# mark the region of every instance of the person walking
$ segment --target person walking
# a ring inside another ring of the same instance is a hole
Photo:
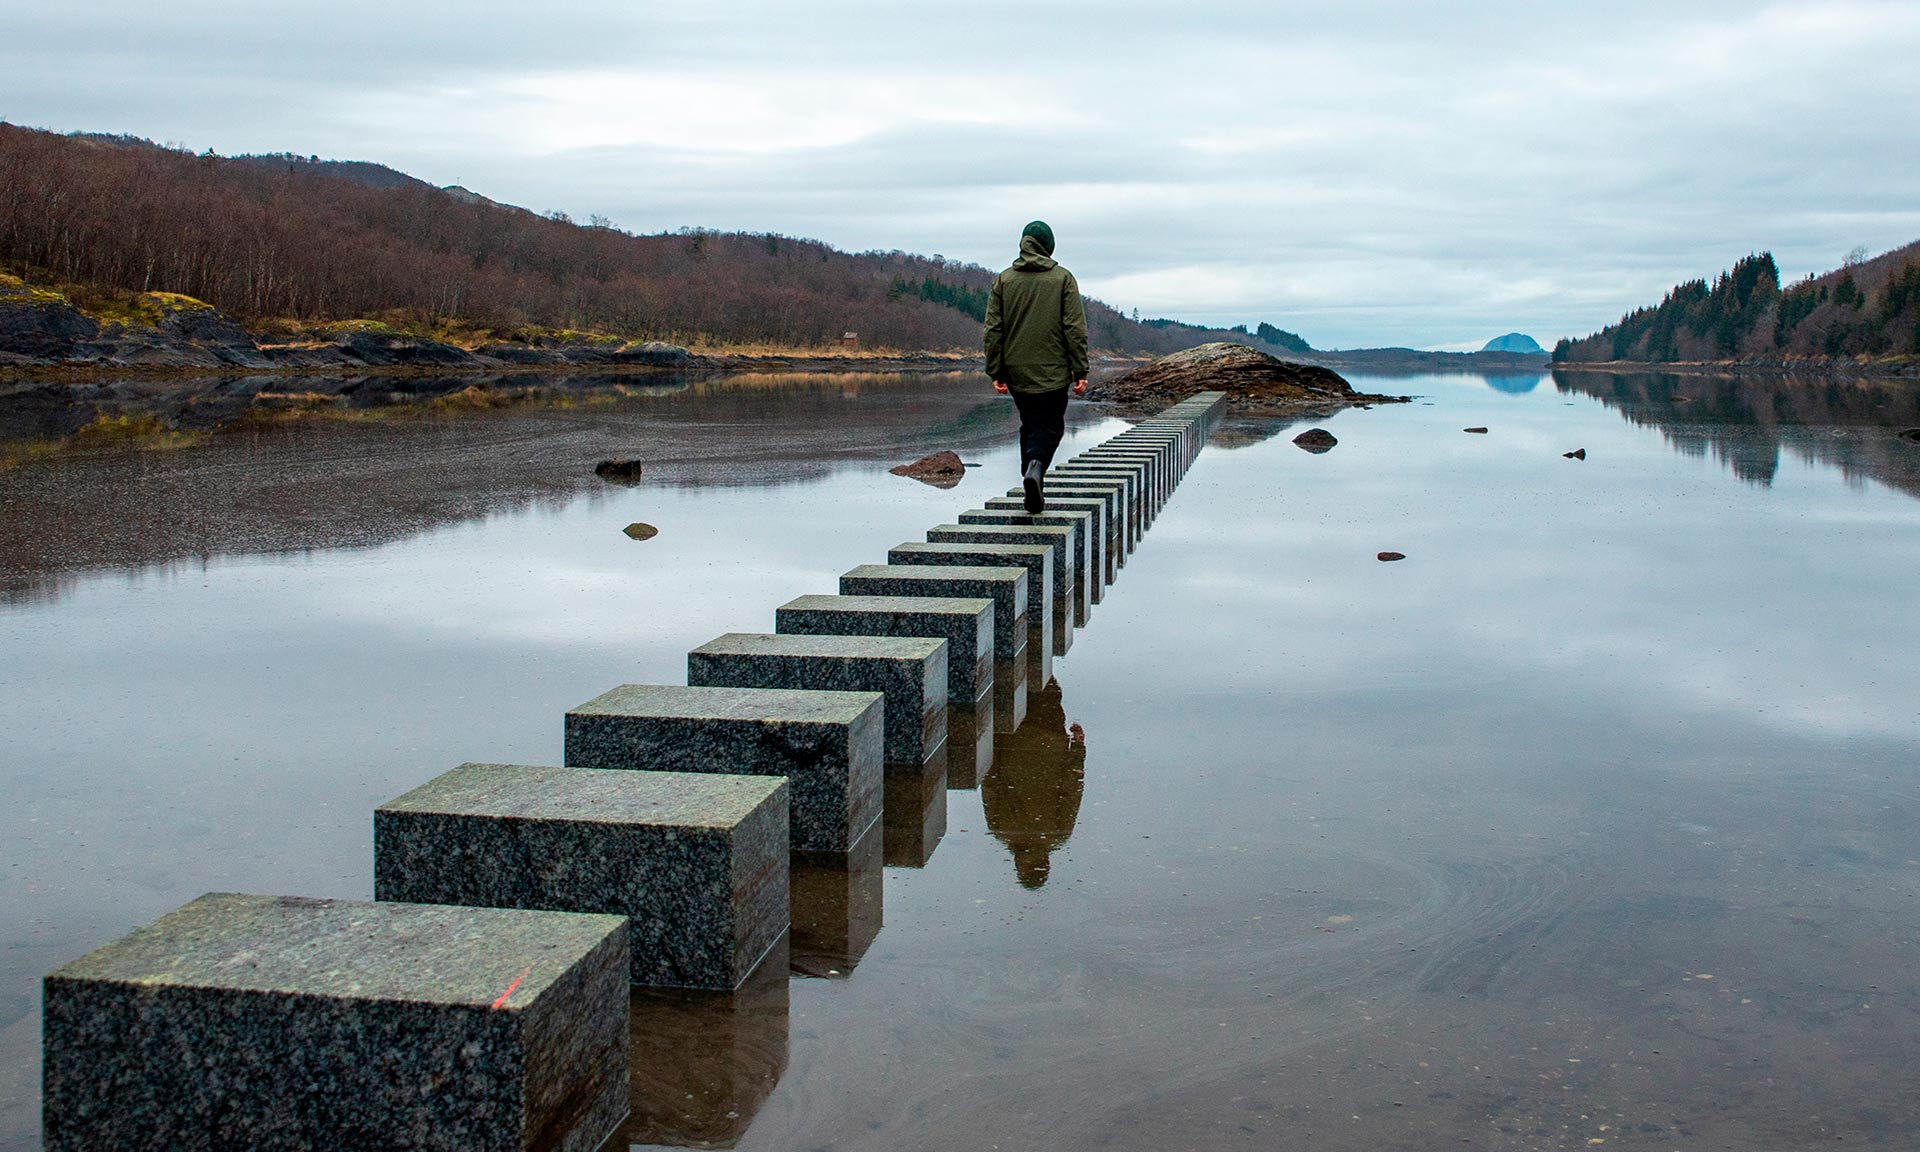
[[[1083,302],[1074,275],[1051,257],[1056,243],[1051,229],[1044,221],[1033,221],[1022,230],[1019,257],[995,278],[988,300],[985,321],[986,370],[997,392],[1011,395],[1021,418],[1021,463],[1025,508],[1030,514],[1044,511],[1044,477],[1063,435],[1069,393],[1085,395],[1089,368],[1088,331]]]

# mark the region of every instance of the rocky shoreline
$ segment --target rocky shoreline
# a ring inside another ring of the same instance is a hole
[[[632,341],[591,333],[540,333],[513,340],[491,340],[469,348],[364,320],[328,325],[283,339],[249,331],[230,316],[198,300],[167,293],[143,293],[135,300],[137,311],[124,318],[102,319],[84,312],[58,293],[0,275],[0,377],[70,380],[129,375],[192,376],[226,372],[245,374],[457,375],[490,372],[592,371],[598,373],[677,371],[892,371],[965,367],[980,362],[979,356],[922,352],[898,354],[702,353],[661,341]]]

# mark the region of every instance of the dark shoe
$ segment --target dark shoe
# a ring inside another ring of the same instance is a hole
[[[1044,511],[1044,497],[1042,483],[1043,472],[1039,461],[1035,460],[1028,463],[1023,474],[1024,500],[1025,509],[1030,514],[1037,514]]]

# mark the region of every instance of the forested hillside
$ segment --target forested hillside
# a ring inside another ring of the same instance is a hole
[[[853,330],[864,348],[977,350],[990,270],[898,252],[849,254],[819,242],[783,236],[692,230],[643,236],[500,204],[461,188],[439,189],[379,165],[291,156],[202,156],[129,137],[54,134],[0,123],[0,269],[108,313],[115,294],[168,291],[200,299],[255,327],[274,321],[324,322],[371,318],[472,326],[503,337],[527,325],[687,343],[822,347]],[[1090,301],[1090,327],[1097,348],[1122,354],[1159,353],[1225,337],[1264,343],[1244,333],[1132,318]]]
[[[1770,252],[1744,258],[1712,282],[1694,280],[1676,286],[1657,307],[1638,309],[1596,334],[1580,340],[1561,339],[1553,353],[1554,362],[1661,362],[1912,355],[1920,352],[1920,245],[1920,241],[1869,260],[1861,253],[1834,272],[1808,277],[1782,290],[1777,266]]]

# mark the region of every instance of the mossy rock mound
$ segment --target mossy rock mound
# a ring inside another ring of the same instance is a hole
[[[77,309],[60,293],[33,287],[11,276],[0,277],[0,355],[41,360],[66,359],[77,344],[95,338],[101,330],[98,322]]]
[[[1089,398],[1127,404],[1170,404],[1201,391],[1220,391],[1231,399],[1255,406],[1363,402],[1374,399],[1357,394],[1343,377],[1328,368],[1285,361],[1239,343],[1215,342],[1172,354],[1090,388]]]

